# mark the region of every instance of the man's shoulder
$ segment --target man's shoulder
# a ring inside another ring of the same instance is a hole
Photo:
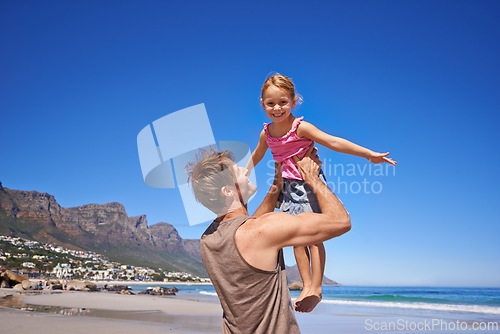
[[[250,217],[254,219],[248,219],[245,223],[241,225],[239,231],[242,227],[243,229],[252,230],[259,229],[263,227],[270,225],[268,224],[273,224],[278,221],[283,221],[290,217],[290,215],[282,212],[271,212],[262,215],[258,217]]]
[[[215,219],[208,227],[203,234],[201,238],[202,240],[205,237],[212,235],[213,233],[221,230],[222,229],[229,229],[233,223],[238,223],[238,221],[242,223],[253,217],[251,217],[247,215],[241,215],[227,219],[222,220],[218,219]]]
[[[290,216],[289,214],[279,211],[274,211],[276,212],[271,212],[267,213],[255,218],[257,220],[266,222],[268,221],[272,221],[278,219],[285,219]]]

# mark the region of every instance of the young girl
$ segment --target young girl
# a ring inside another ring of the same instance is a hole
[[[284,179],[284,184],[277,206],[281,211],[296,215],[305,212],[321,212],[316,198],[311,190],[303,180],[293,160],[293,155],[302,158],[313,141],[339,152],[346,153],[363,157],[376,164],[384,162],[396,165],[395,161],[387,157],[388,153],[377,153],[346,140],[326,134],[308,122],[302,121],[303,117],[298,118],[292,115],[292,110],[300,98],[297,97],[293,83],[287,76],[276,74],[267,79],[262,88],[261,103],[267,115],[273,123],[265,123],[258,144],[247,165],[247,169],[250,170],[259,163],[269,147],[276,162],[282,162],[282,175]],[[321,285],[324,273],[325,260],[326,256],[324,247],[321,243],[307,247],[294,247],[294,252],[297,264],[303,283],[303,290],[294,303],[295,310],[301,312],[310,312],[321,301],[322,295]],[[322,170],[319,177],[326,183]]]

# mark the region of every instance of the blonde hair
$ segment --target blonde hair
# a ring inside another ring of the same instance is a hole
[[[235,181],[231,166],[233,164],[234,156],[232,152],[228,150],[220,152],[212,147],[207,150],[201,148],[196,157],[196,161],[187,164],[186,168],[186,172],[188,176],[188,185],[191,180],[192,187],[196,200],[213,212],[217,214],[221,213],[225,208],[225,199],[221,193],[221,188],[230,185],[234,185]]]
[[[294,84],[290,78],[282,74],[276,73],[266,79],[262,87],[261,97],[263,100],[264,92],[271,86],[275,86],[289,93],[292,98],[292,100],[296,99],[296,104],[302,103],[303,99],[301,95],[296,93]]]

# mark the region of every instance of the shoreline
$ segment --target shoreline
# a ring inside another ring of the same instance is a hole
[[[163,285],[213,285],[212,283],[190,282],[172,282],[150,281],[102,281],[88,280],[93,283],[94,283],[99,286],[103,286],[104,284],[111,285],[148,285],[152,286]],[[83,280],[78,280],[81,281]]]

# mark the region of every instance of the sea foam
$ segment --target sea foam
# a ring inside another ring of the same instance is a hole
[[[217,293],[215,292],[204,291],[200,291],[199,293],[205,295],[213,296],[217,297]]]
[[[331,304],[376,307],[397,308],[430,310],[454,312],[469,312],[478,313],[495,314],[500,315],[500,307],[495,307],[476,305],[443,304],[419,303],[384,302],[357,301],[343,300],[327,300],[323,299],[321,303]]]

